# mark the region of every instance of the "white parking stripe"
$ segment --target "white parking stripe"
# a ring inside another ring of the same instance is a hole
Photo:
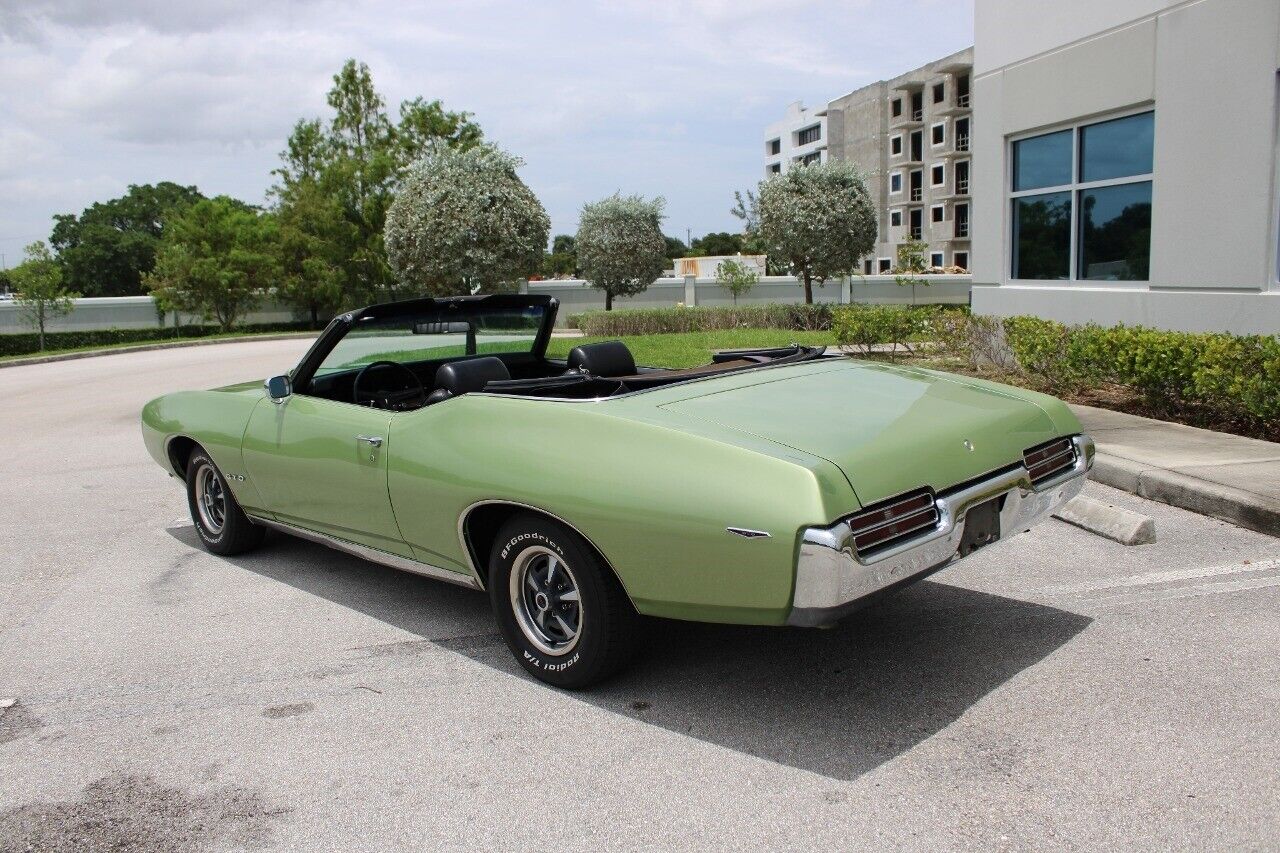
[[[1187,598],[1205,595],[1220,594],[1280,586],[1280,576],[1265,577],[1234,581],[1221,581],[1147,592],[1094,597],[1089,599],[1089,604],[1096,607],[1107,608],[1123,606],[1131,604],[1144,604],[1161,601]]]
[[[1100,579],[1080,584],[1047,587],[1044,591],[1050,593],[1084,593],[1115,589],[1156,585],[1165,583],[1238,574],[1274,571],[1280,570],[1280,557],[1253,561],[1244,561],[1214,566],[1174,570]]]

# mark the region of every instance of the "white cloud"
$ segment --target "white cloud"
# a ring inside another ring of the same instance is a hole
[[[171,179],[260,202],[287,133],[298,118],[327,114],[324,96],[332,75],[348,56],[367,61],[393,112],[399,101],[419,94],[474,113],[487,136],[526,159],[525,178],[543,197],[557,230],[572,230],[581,203],[617,189],[668,196],[672,230],[723,230],[736,224],[726,213],[734,190],[758,180],[761,129],[797,97],[814,104],[967,45],[971,13],[965,3],[907,0],[893,5],[860,0],[838,4],[785,0],[618,0],[609,4],[577,2],[426,2],[309,0],[204,0],[199,4],[129,0],[0,0],[0,60],[7,82],[0,96],[0,190],[10,190],[8,208],[0,213],[0,234],[48,232],[49,217],[123,191],[127,184]],[[905,46],[899,36],[908,29],[917,35]]]

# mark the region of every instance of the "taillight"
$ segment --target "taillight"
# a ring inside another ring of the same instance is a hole
[[[939,515],[932,492],[923,490],[894,498],[853,515],[845,520],[852,532],[856,551],[861,555],[896,544],[937,526]]]
[[[1072,467],[1077,459],[1073,442],[1068,438],[1062,438],[1024,451],[1024,465],[1028,469],[1033,484],[1052,477]]]

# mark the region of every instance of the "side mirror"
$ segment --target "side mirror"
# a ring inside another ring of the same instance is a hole
[[[267,396],[271,399],[273,403],[280,404],[292,394],[291,380],[288,375],[282,375],[269,378],[264,382],[264,386]]]

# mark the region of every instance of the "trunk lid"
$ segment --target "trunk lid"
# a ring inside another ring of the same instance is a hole
[[[679,399],[665,399],[658,405],[667,413],[710,422],[723,429],[744,433],[828,460],[842,470],[864,506],[924,485],[939,491],[1021,461],[1024,450],[1058,435],[1051,417],[1035,403],[1019,397],[1016,389],[1003,390],[969,384],[960,377],[874,363],[831,360],[815,371],[814,366],[759,371],[748,385],[740,380],[727,389],[715,381],[685,385]]]

